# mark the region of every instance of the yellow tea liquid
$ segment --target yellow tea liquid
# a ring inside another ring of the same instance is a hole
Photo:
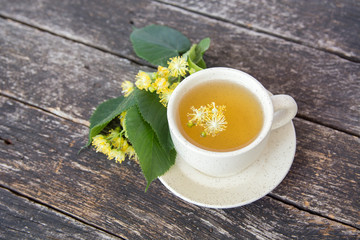
[[[260,104],[257,99],[250,91],[243,87],[227,81],[212,81],[214,82],[198,85],[185,94],[181,100],[179,106],[179,120],[180,130],[183,135],[188,141],[197,146],[206,150],[222,152],[236,150],[244,147],[251,143],[258,135],[263,125],[263,113]],[[219,133],[215,137],[209,136],[202,137],[201,133],[204,129],[200,126],[187,127],[189,119],[187,114],[192,112],[191,106],[197,108],[215,102],[216,106],[226,105],[225,116],[227,123],[227,128]]]

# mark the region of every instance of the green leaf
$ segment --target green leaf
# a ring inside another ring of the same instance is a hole
[[[131,107],[136,104],[135,98],[135,94],[131,94],[130,96],[126,98],[122,96],[116,98],[110,99],[100,104],[92,115],[90,119],[90,123],[89,138],[88,143],[84,147],[90,146],[93,137],[100,133],[107,125],[111,121],[117,116]]]
[[[161,145],[162,145],[167,152],[174,148],[170,135],[167,118],[167,111],[165,107],[159,102],[159,98],[156,92],[152,93],[145,91],[138,91],[136,96],[137,102],[138,107],[141,114],[145,121],[150,124],[157,136]]]
[[[178,31],[174,29],[165,26],[155,25],[150,25],[143,28],[135,29],[130,36],[131,41],[135,52],[138,56],[155,65],[167,66],[167,62],[169,58],[177,56],[185,52],[190,48],[191,44],[188,38]]]
[[[204,69],[206,68],[206,65],[204,59],[203,61],[203,56],[205,52],[209,49],[210,45],[210,38],[204,38],[198,43],[196,49],[195,48],[196,56],[195,63],[200,67]]]
[[[191,49],[187,52],[188,53],[183,55],[187,56],[187,61],[190,69],[194,69],[195,71],[199,71],[203,69],[204,68],[202,68],[195,63],[194,61],[196,57],[196,52],[195,50],[197,46],[197,44],[193,44],[195,45],[192,45]]]
[[[125,123],[127,127],[127,131],[129,139],[136,152],[139,159],[140,165],[143,173],[147,181],[147,186],[145,191],[147,190],[151,182],[159,176],[163,175],[175,162],[176,152],[174,148],[170,151],[166,151],[161,145],[155,133],[152,128],[142,117],[136,105],[128,110],[125,119]]]
[[[201,40],[198,44],[198,50],[200,53],[202,57],[204,53],[209,49],[211,41],[210,38],[205,38]]]
[[[197,71],[199,71],[206,68],[206,64],[204,60],[203,59],[203,55],[208,49],[210,45],[210,38],[204,38],[197,44],[193,44],[189,51],[184,54],[184,56],[186,56],[188,61],[189,67],[194,69]]]

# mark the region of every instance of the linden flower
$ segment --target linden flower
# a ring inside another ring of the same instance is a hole
[[[125,111],[121,113],[119,117],[121,126],[124,128],[125,126],[125,117],[127,112]]]
[[[186,73],[188,70],[187,65],[188,67],[188,64],[185,58],[177,56],[177,57],[170,58],[170,62],[168,62],[169,66],[168,67],[170,71],[170,75],[174,77],[182,76],[182,77],[186,75]]]
[[[162,93],[161,91],[159,98],[160,96],[160,103],[162,103],[164,107],[167,107],[168,102],[172,93],[173,93],[174,89],[170,89],[169,88],[165,89]]]
[[[120,127],[117,127],[114,129],[109,130],[109,134],[107,138],[110,139],[112,139],[119,136],[120,134]]]
[[[217,114],[213,114],[211,118],[207,118],[204,125],[204,132],[208,135],[215,136],[220,132],[226,129],[226,125],[227,123],[223,114],[215,113]]]
[[[113,149],[109,152],[108,157],[109,160],[115,159],[116,162],[121,163],[124,161],[125,157],[125,153],[122,151],[117,149]]]
[[[117,149],[120,148],[122,138],[119,136],[114,137],[111,141],[111,145],[115,148]]]
[[[108,137],[106,137],[113,147],[118,148],[119,148],[120,144],[121,144],[121,140],[120,127],[117,127],[117,128],[109,130],[109,134],[106,136]]]
[[[134,89],[134,84],[131,82],[129,81],[125,81],[121,84],[122,90],[123,88],[122,93],[123,93],[125,97],[129,96]]]
[[[192,112],[187,114],[188,118],[190,119],[188,123],[188,127],[192,127],[194,125],[203,126],[204,130],[201,134],[202,138],[208,135],[215,136],[220,132],[226,129],[226,122],[224,113],[225,109],[225,105],[219,106],[215,106],[217,105],[213,102],[205,106],[201,106],[196,109],[193,105],[191,108]]]
[[[114,138],[111,142],[114,148],[119,149],[122,151],[124,151],[128,148],[129,144],[125,138],[121,136],[118,136]]]
[[[170,70],[168,68],[160,66],[158,66],[157,77],[163,78],[167,78],[166,79],[170,76]]]
[[[174,82],[170,87],[171,90],[175,90],[175,89],[179,84],[181,82]]]
[[[189,123],[196,124],[194,125],[199,125],[203,124],[208,114],[208,108],[204,106],[202,106],[197,109],[193,106],[191,107],[192,113],[188,113],[187,116],[190,118]]]
[[[139,72],[136,77],[136,80],[135,85],[136,85],[138,89],[143,90],[143,89],[147,91],[150,86],[151,86],[151,82],[152,82],[150,77],[146,72],[140,71]]]
[[[106,155],[110,161],[114,158],[117,163],[121,163],[125,160],[126,156],[138,162],[137,157],[135,150],[128,141],[127,136],[124,137],[124,132],[126,136],[126,134],[125,130],[120,127],[116,127],[115,129],[110,129],[108,134],[106,136],[101,134],[97,135],[93,138],[92,145],[96,148],[96,152],[100,152]],[[123,119],[125,116],[126,112],[124,112],[119,116]]]
[[[156,89],[156,93],[158,94],[163,92],[168,88],[169,84],[168,80],[165,78],[157,78],[155,82],[151,85]]]
[[[111,150],[111,145],[107,140],[104,135],[99,134],[94,137],[93,138],[92,145],[95,147],[96,151],[96,152],[100,152],[104,154],[108,155]]]
[[[119,145],[121,151],[126,152],[127,148],[129,147],[129,143],[128,142],[125,138],[121,137],[120,143],[120,147]]]
[[[131,159],[132,159],[136,161],[137,162],[138,162],[138,158],[136,153],[133,147],[132,146],[128,146],[128,147],[125,152],[128,156],[130,160]]]
[[[211,102],[213,103],[207,105],[207,107],[212,113],[213,114],[217,114],[219,111],[219,114],[223,114],[223,112],[225,108],[225,106],[224,105],[220,106],[216,106],[214,102]]]

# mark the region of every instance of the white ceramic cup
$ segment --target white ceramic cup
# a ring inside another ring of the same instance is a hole
[[[295,116],[297,112],[297,105],[293,98],[287,95],[279,95],[271,96],[267,90],[253,77],[246,73],[239,70],[228,68],[217,67],[202,70],[191,75],[186,78],[176,87],[169,100],[167,111],[168,120],[171,137],[177,152],[190,166],[205,174],[216,177],[226,177],[240,172],[249,166],[258,159],[266,145],[271,131],[284,125],[291,121]],[[196,146],[189,142],[181,133],[179,129],[180,120],[179,115],[179,103],[183,96],[190,90],[197,85],[215,80],[228,81],[241,85],[253,93],[260,103],[263,113],[263,126],[258,136],[249,145],[237,150],[226,152],[216,152],[203,149]]]

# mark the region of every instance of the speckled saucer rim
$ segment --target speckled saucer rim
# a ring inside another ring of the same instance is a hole
[[[174,186],[169,179],[174,171],[181,171],[177,164],[178,159],[169,171],[159,178],[159,179],[166,188],[176,196],[188,202],[202,207],[213,208],[231,208],[243,206],[251,203],[265,196],[277,187],[283,180],[291,168],[295,154],[296,146],[296,135],[294,126],[292,122],[274,131],[277,131],[277,139],[282,137],[286,138],[283,144],[282,148],[288,149],[287,158],[281,160],[283,165],[280,169],[280,171],[276,171],[276,182],[270,186],[257,193],[255,197],[247,199],[236,200],[236,195],[234,190],[234,199],[232,203],[220,203],[214,204],[213,202],[204,200],[200,201],[193,198],[194,193],[186,192],[187,185],[183,185],[180,190],[179,186]],[[266,165],[270,166],[272,161],[279,161],[270,157],[270,161],[264,163],[261,156],[258,161],[254,163],[252,167],[253,169],[257,167],[257,165]],[[275,136],[272,134],[268,145],[264,151],[265,153],[271,151],[272,148],[277,148],[272,142],[271,139]],[[201,192],[210,191],[205,185],[197,189],[197,194],[201,194]],[[248,184],[252,185],[257,184],[261,184],[265,181],[259,182],[247,178]],[[200,172],[192,170],[192,174],[198,174],[200,177],[205,175]],[[183,178],[188,178],[185,174],[181,174],[183,179],[180,178],[176,181],[189,180]],[[212,196],[219,197],[221,190],[218,195],[215,189],[215,193],[213,190]],[[237,175],[243,174],[250,170],[247,169]],[[190,168],[192,168],[185,163],[185,161],[181,159],[182,163],[187,165]],[[217,180],[217,178],[209,177],[213,180]],[[266,171],[265,167],[262,171]],[[259,171],[257,174],[262,174]]]

